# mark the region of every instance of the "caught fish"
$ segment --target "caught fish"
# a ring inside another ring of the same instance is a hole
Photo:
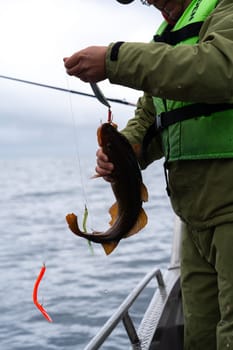
[[[114,125],[110,123],[104,123],[98,128],[97,135],[99,144],[103,149],[104,153],[108,156],[109,161],[114,164],[114,169],[111,175],[112,179],[111,186],[116,199],[116,203],[112,205],[109,211],[111,217],[110,228],[103,232],[94,231],[93,233],[86,233],[80,230],[76,214],[67,214],[66,219],[69,227],[73,233],[90,241],[102,244],[106,254],[110,254],[116,247],[122,238],[126,238],[136,233],[144,227],[147,223],[147,216],[142,207],[142,202],[148,200],[148,195],[147,190],[142,181],[141,173],[133,148],[125,137],[119,133]]]

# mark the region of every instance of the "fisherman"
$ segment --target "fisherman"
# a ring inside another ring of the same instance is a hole
[[[186,225],[182,242],[181,265],[181,281],[183,300],[185,329],[184,342],[184,350],[214,350],[233,349],[233,174],[233,0],[140,0],[144,4],[152,5],[161,11],[165,19],[151,42],[145,43],[116,42],[107,46],[92,46],[75,53],[64,60],[67,73],[77,77],[86,82],[96,82],[107,79],[112,83],[144,91],[143,97],[139,98],[134,116],[122,132],[132,145],[141,145],[141,152],[136,155],[142,170],[155,160],[164,157],[168,191],[174,211]],[[97,164],[96,171],[110,182],[113,166],[100,148],[97,152]],[[129,4],[134,0],[116,0],[123,4]]]

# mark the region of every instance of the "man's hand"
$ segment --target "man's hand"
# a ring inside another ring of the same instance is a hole
[[[96,169],[95,169],[98,175],[103,177],[106,181],[110,182],[112,181],[111,174],[114,168],[113,164],[110,162],[109,161],[107,155],[103,152],[102,148],[99,148],[96,153],[97,159],[97,164]]]
[[[92,46],[75,53],[71,56],[63,59],[67,74],[76,76],[85,82],[94,83],[106,79],[105,62],[107,47],[103,46]]]

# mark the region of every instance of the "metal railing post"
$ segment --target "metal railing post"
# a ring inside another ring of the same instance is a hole
[[[128,312],[126,312],[122,320],[123,323],[127,333],[132,345],[134,345],[138,347],[140,344],[140,340],[138,336],[132,320]]]

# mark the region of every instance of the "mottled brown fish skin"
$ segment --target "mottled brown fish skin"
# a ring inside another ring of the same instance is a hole
[[[111,186],[116,199],[116,205],[109,209],[112,217],[111,227],[105,232],[94,232],[90,234],[81,231],[78,226],[78,223],[72,225],[71,221],[77,220],[68,216],[73,214],[68,214],[67,221],[72,231],[76,234],[89,240],[97,243],[118,242],[123,238],[134,233],[134,232],[130,232],[135,225],[141,214],[143,212],[145,222],[139,228],[135,230],[135,233],[144,226],[146,225],[147,219],[142,207],[142,201],[147,199],[147,192],[142,182],[142,178],[141,173],[133,148],[125,137],[120,133],[116,129],[111,123],[104,123],[98,130],[98,141],[104,152],[108,157],[109,161],[114,164],[114,169],[111,175],[112,179]],[[142,200],[142,188],[144,188],[144,197]]]

